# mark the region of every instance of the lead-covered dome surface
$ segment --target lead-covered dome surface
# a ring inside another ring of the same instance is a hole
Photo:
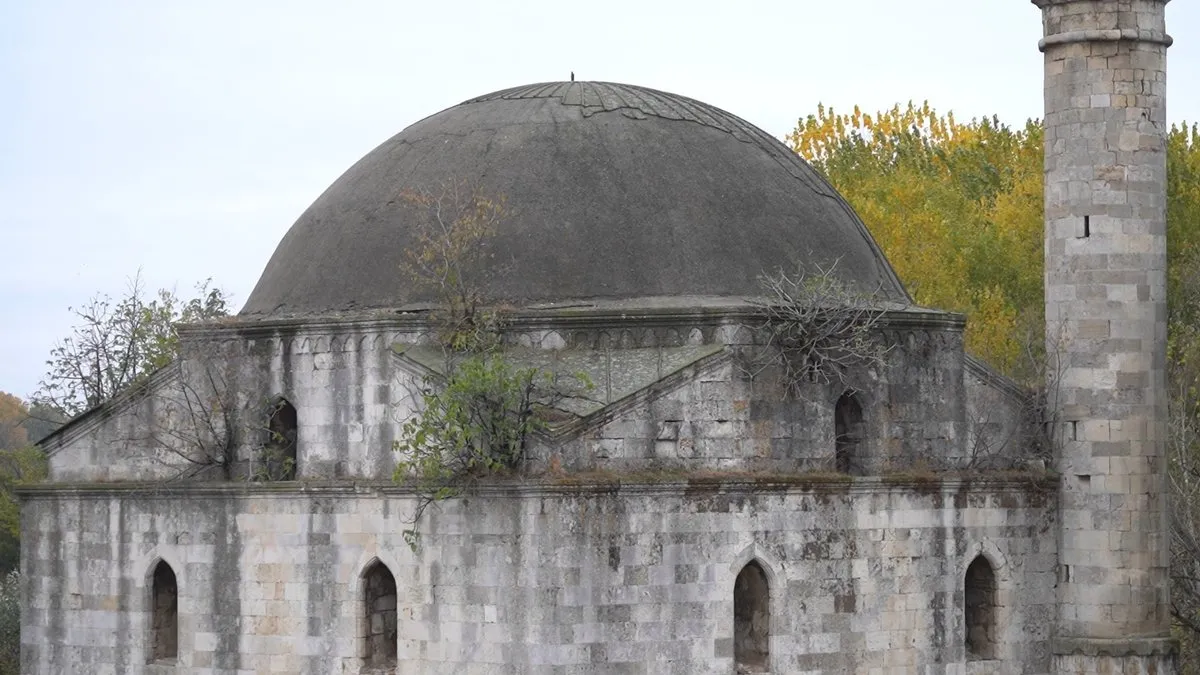
[[[407,191],[434,191],[451,181],[474,186],[484,195],[504,198],[508,216],[499,223],[474,274],[489,299],[518,305],[589,300],[629,300],[667,296],[752,297],[761,294],[757,275],[803,264],[836,265],[838,275],[860,289],[902,302],[907,295],[861,222],[831,186],[783,143],[734,115],[685,97],[629,85],[592,82],[565,82],[523,86],[472,99],[412,124],[361,159],[325,191],[284,236],[240,314],[275,317],[398,307],[438,300],[432,285],[415,283],[405,264],[414,241],[414,207],[400,196]]]

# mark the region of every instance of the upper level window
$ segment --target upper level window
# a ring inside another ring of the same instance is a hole
[[[271,407],[267,427],[267,439],[262,452],[261,463],[258,473],[258,478],[270,481],[295,480],[297,473],[298,414],[295,407],[285,399],[280,399]]]
[[[850,392],[845,392],[838,400],[835,405],[835,467],[838,472],[854,475],[863,475],[865,471],[865,459],[863,455],[863,437],[864,433],[862,408],[856,397]]]

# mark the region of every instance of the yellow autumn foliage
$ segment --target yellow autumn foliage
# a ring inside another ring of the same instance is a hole
[[[819,105],[816,113],[801,120],[787,139],[792,148],[822,172],[857,211],[918,304],[961,312],[967,316],[966,342],[968,351],[1015,378],[1035,384],[1043,347],[1043,134],[1040,122],[1032,119],[1019,128],[1008,127],[993,117],[960,122],[950,113],[940,114],[926,102],[920,106],[911,103],[869,115],[856,108],[847,115]],[[1200,363],[1200,128],[1184,124],[1172,126],[1167,135],[1169,298],[1173,361],[1188,351]]]
[[[1040,345],[1042,241],[1042,136],[1039,124],[1031,122],[1015,130],[989,118],[962,123],[951,114],[942,115],[927,104],[910,104],[867,115],[857,108],[847,115],[821,106],[816,113],[802,120],[787,139],[795,150],[822,172],[846,198],[862,218],[918,304],[961,312],[968,316],[967,349],[1004,372],[1019,376],[1030,333]]]

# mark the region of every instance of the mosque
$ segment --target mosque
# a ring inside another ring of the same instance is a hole
[[[1049,417],[1031,419],[1031,395],[963,352],[963,316],[915,306],[864,225],[829,183],[777,139],[730,113],[686,97],[630,85],[573,81],[522,86],[478,97],[425,118],[372,150],[328,188],[286,233],[241,312],[224,322],[182,327],[179,361],[47,438],[51,481],[22,491],[22,672],[30,675],[451,673],[475,675],[1175,673],[1175,647],[1169,636],[1164,440],[1165,400],[1165,0],[1033,0],[1043,14],[1046,81],[1046,315],[1055,375]],[[427,505],[412,483],[394,479],[408,423],[422,414],[430,387],[448,374],[439,339],[448,287],[474,289],[457,308],[502,307],[495,352],[541,373],[573,373],[585,385],[541,406],[550,421],[522,437],[520,462],[504,475],[475,476],[469,489]],[[834,370],[788,367],[795,345],[779,339],[766,312],[779,301],[761,281],[786,272],[836,288],[861,332],[843,327],[867,352],[843,345]],[[488,224],[484,236],[444,237],[460,221]],[[454,251],[425,283],[430,245]]]

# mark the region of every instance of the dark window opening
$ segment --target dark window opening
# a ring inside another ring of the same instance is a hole
[[[363,574],[364,599],[366,624],[365,643],[365,665],[371,668],[387,669],[394,668],[397,660],[397,589],[394,577],[386,565],[376,559]]]
[[[169,564],[160,560],[153,572],[151,599],[151,643],[150,662],[175,660],[178,656],[178,592],[176,576]]]
[[[770,605],[768,581],[764,570],[755,560],[745,566],[736,578],[734,590],[734,659],[739,672],[769,672]]]
[[[984,556],[978,556],[967,569],[964,582],[964,609],[966,648],[968,660],[987,660],[996,658],[997,634],[997,587],[994,571]]]
[[[297,457],[298,417],[296,408],[285,399],[281,399],[271,407],[267,428],[268,434],[263,450],[261,467],[257,478],[269,481],[278,481],[295,480],[297,473]]]
[[[1083,224],[1083,238],[1087,238],[1090,237],[1090,216],[1086,215],[1085,214]]]
[[[835,407],[835,469],[839,472],[851,475],[863,475],[865,471],[863,452],[863,418],[861,406],[853,394],[847,391],[838,400]]]

